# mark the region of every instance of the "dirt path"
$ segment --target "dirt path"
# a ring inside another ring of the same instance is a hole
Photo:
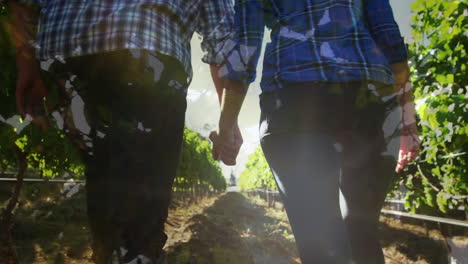
[[[169,259],[169,264],[269,264],[300,263],[295,246],[293,236],[285,212],[277,208],[269,208],[264,200],[257,198],[249,198],[239,193],[227,193],[217,200],[201,214],[193,216],[182,231],[185,235],[185,241],[173,241],[168,245]],[[379,233],[387,264],[448,264],[448,253],[443,237],[437,229],[431,229],[427,230],[420,225],[402,222],[398,219],[382,216],[380,220]],[[458,244],[457,248],[468,251],[468,237],[457,237]],[[453,263],[467,263],[462,261]]]
[[[248,264],[252,263],[259,264],[279,264],[300,263],[297,258],[297,254],[289,225],[284,217],[277,217],[262,206],[254,203],[239,193],[227,193],[221,197],[210,207],[202,213],[193,217],[186,228],[185,233],[190,233],[190,240],[176,243],[169,243],[167,249],[169,253],[169,264]]]
[[[248,198],[244,194],[232,192],[213,197],[201,199],[195,203],[174,202],[170,209],[166,230],[169,237],[166,245],[168,264],[300,264],[293,237],[285,212],[279,208],[269,208],[263,200],[254,197]],[[17,213],[16,225],[13,233],[22,264],[91,264],[91,252],[84,202],[84,194],[80,193],[70,199],[65,199],[51,196],[37,197],[29,200],[25,199]],[[381,241],[388,264],[447,264],[447,249],[444,245],[443,238],[436,229],[427,230],[418,225],[406,223],[387,217],[382,217],[380,228]],[[468,237],[457,238],[462,250],[468,251]]]

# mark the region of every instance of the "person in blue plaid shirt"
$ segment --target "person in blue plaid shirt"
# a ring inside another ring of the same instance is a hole
[[[167,238],[164,229],[173,181],[176,174],[183,134],[186,105],[186,91],[192,77],[190,43],[193,33],[197,32],[203,36],[202,47],[206,54],[202,60],[210,65],[212,72],[216,72],[223,59],[215,53],[230,34],[233,21],[233,8],[231,0],[147,0],[135,1],[117,0],[113,1],[97,0],[82,1],[68,0],[11,0],[6,2],[12,14],[12,35],[17,53],[18,78],[16,91],[18,111],[45,129],[54,123],[65,132],[80,149],[86,166],[87,207],[93,242],[93,258],[96,263],[103,264],[117,259],[131,263],[162,263],[164,259],[163,247]],[[52,102],[40,75],[53,75],[59,88],[59,102]],[[56,120],[48,120],[45,107],[60,114],[54,116]],[[218,76],[214,75],[215,84],[221,83]],[[222,93],[222,87],[218,87],[218,92]]]
[[[235,159],[235,136],[233,132],[247,88],[254,81],[266,26],[271,31],[264,55],[260,102],[261,112],[260,131],[262,148],[276,181],[285,206],[303,264],[330,263],[385,264],[377,233],[379,213],[394,175],[417,156],[419,147],[414,106],[409,79],[408,54],[388,0],[236,0],[235,28],[231,40],[226,42],[223,51],[227,59],[218,74],[223,77],[226,90],[214,150],[215,155]]]

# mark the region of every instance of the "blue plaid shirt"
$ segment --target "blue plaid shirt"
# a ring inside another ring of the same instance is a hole
[[[395,20],[388,0],[240,0],[236,0],[235,31],[232,39],[224,48],[224,55],[228,57],[226,64],[219,73],[226,78],[248,84],[255,80],[257,64],[261,49],[265,27],[271,29],[271,41],[267,44],[264,57],[261,86],[263,91],[271,91],[281,87],[287,82],[344,82],[369,80],[389,84],[393,82],[392,73],[388,64],[407,60],[407,50]]]
[[[193,33],[197,32],[203,36],[202,49],[206,52],[203,61],[210,64],[220,64],[215,51],[231,32],[234,13],[232,0],[110,0],[15,0],[21,3],[29,5],[37,5],[41,7],[41,13],[36,41],[37,55],[39,59],[44,60],[55,58],[62,58],[99,53],[123,49],[145,49],[162,53],[174,57],[182,63],[188,76],[192,76],[190,44]]]

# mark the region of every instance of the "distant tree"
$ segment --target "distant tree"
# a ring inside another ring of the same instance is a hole
[[[229,181],[229,186],[235,186],[237,185],[237,181],[233,171],[232,170]]]

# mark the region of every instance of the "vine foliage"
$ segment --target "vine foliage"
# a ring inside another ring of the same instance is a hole
[[[468,28],[467,24],[468,8],[466,1],[427,0],[416,0],[412,5],[412,30],[414,41],[409,47],[412,56],[411,67],[413,74],[412,80],[414,84],[417,109],[420,118],[419,127],[422,142],[421,157],[409,167],[404,181],[407,191],[405,195],[406,208],[414,212],[421,212],[442,215],[455,213],[460,206],[468,207],[468,121],[467,58]]]
[[[253,153],[249,157],[245,169],[240,176],[238,182],[240,190],[256,190],[258,189],[270,191],[276,191],[277,187],[273,176],[266,160],[262,151],[260,147]]]

